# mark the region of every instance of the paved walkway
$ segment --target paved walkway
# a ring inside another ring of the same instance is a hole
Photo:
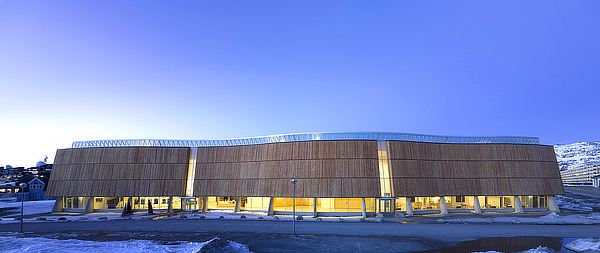
[[[600,188],[588,187],[565,187],[565,191],[567,194],[571,194],[583,196],[600,200]]]

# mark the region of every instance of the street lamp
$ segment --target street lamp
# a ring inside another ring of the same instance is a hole
[[[296,233],[295,222],[296,218],[295,213],[295,185],[297,181],[296,179],[292,179],[291,181],[293,185],[293,234],[295,237]]]
[[[27,185],[26,183],[20,183],[19,185],[21,189],[21,198],[22,202],[21,215],[20,229],[20,233],[23,233],[23,223],[24,203],[24,190]]]

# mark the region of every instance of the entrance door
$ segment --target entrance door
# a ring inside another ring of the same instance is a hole
[[[380,198],[379,201],[379,213],[391,215],[395,213],[395,198]]]
[[[197,204],[196,198],[183,198],[183,202],[184,210],[196,210]]]

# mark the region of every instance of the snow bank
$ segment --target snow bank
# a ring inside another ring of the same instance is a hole
[[[588,239],[579,239],[564,245],[562,246],[565,248],[575,252],[600,252],[600,239],[586,238]]]
[[[13,235],[11,236],[0,236],[0,245],[3,245],[2,252],[10,253],[25,252],[39,253],[44,252],[57,252],[76,253],[84,251],[88,253],[99,253],[126,252],[130,253],[157,252],[188,252],[192,253],[205,251],[210,252],[222,252],[235,253],[250,252],[247,246],[233,242],[214,238],[207,242],[183,242],[183,241],[163,243],[145,240],[115,241],[102,242],[77,240],[73,239],[65,240],[50,239],[37,237],[27,238],[20,238]]]
[[[41,200],[39,201],[27,201],[23,202],[24,211],[24,215],[28,215],[45,213],[49,213],[51,212],[55,202],[55,200]],[[15,202],[0,202],[0,208],[13,208],[13,211],[18,211],[19,215],[21,211],[21,202]]]
[[[534,249],[530,249],[525,251],[519,252],[522,253],[552,253],[557,252],[552,249],[546,247],[540,246],[538,246],[538,247]],[[477,252],[480,253],[502,253],[504,252],[492,251],[489,251],[485,252]]]
[[[555,198],[558,205],[560,209],[580,210],[589,212],[593,211],[593,207],[600,207],[600,203],[592,203],[587,200],[583,199],[572,198],[560,195],[556,195]]]

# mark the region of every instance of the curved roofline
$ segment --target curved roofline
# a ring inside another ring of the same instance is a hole
[[[285,134],[245,138],[222,139],[210,140],[176,140],[154,139],[140,139],[108,140],[74,141],[71,148],[114,147],[142,146],[153,147],[205,147],[228,146],[252,145],[273,143],[306,141],[331,140],[369,140],[386,141],[388,140],[434,143],[493,144],[539,144],[539,139],[535,137],[511,137],[507,136],[479,137],[443,136],[401,133],[359,132],[333,133],[324,132],[326,133],[307,133]]]

